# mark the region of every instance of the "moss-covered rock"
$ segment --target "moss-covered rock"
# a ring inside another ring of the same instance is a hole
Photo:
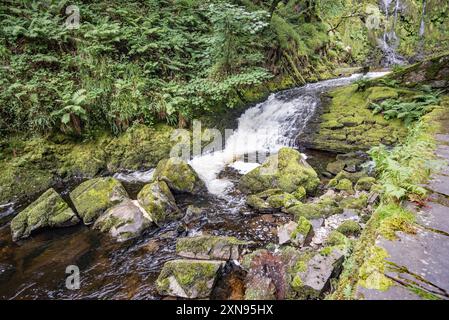
[[[334,230],[335,231],[330,232],[325,242],[325,245],[329,247],[340,246],[346,246],[349,240],[345,235],[338,231]]]
[[[241,241],[234,237],[212,236],[198,236],[194,237],[178,238],[176,245],[176,253],[183,257],[196,259],[219,260],[238,260],[245,245],[250,244],[247,242]]]
[[[286,208],[288,208],[299,203],[300,203],[294,195],[287,193],[283,193],[281,194],[273,195],[267,198],[267,203],[268,203],[270,207],[277,209]]]
[[[337,229],[337,231],[346,236],[355,236],[359,235],[361,231],[361,227],[360,226],[356,221],[352,220],[345,220]]]
[[[107,232],[118,241],[125,241],[138,236],[152,224],[151,217],[135,201],[125,200],[123,202],[109,209],[97,219],[94,225],[94,229],[98,229],[102,232]]]
[[[361,177],[357,182],[355,188],[355,190],[360,191],[370,191],[373,185],[376,184],[376,179],[373,177]]]
[[[156,181],[152,183],[145,185],[139,193],[137,197],[139,203],[150,216],[151,218],[156,224],[161,225],[166,222],[172,221],[182,217],[182,212],[178,207],[174,198],[167,184],[163,181]]]
[[[307,195],[307,193],[306,189],[302,186],[300,186],[293,194],[293,195],[297,200],[301,200],[300,201],[305,199]]]
[[[103,178],[95,178],[82,183],[70,193],[70,197],[79,215],[85,224],[91,224],[102,214],[108,209],[129,198],[127,192],[119,181],[111,177],[107,177]]]
[[[336,190],[343,191],[352,192],[353,190],[353,186],[352,182],[348,179],[345,178],[338,181],[337,185],[335,187]]]
[[[342,213],[344,209],[341,209],[336,201],[332,197],[324,196],[313,202],[301,204],[298,204],[286,210],[287,213],[292,214],[298,219],[302,216],[308,219],[312,219],[331,216],[332,215]]]
[[[208,298],[211,293],[217,277],[225,262],[213,261],[189,260],[173,260],[165,263],[159,276],[155,283],[159,294],[191,299],[202,298]]]
[[[291,235],[291,240],[294,245],[299,246],[303,246],[307,244],[311,239],[313,235],[313,228],[311,223],[304,216],[300,216],[298,220],[296,228],[294,230]]]
[[[290,193],[295,192],[301,185],[308,193],[312,193],[316,189],[320,182],[317,174],[313,168],[306,162],[298,151],[290,148],[282,148],[277,155],[270,156],[261,166],[249,172],[240,179],[239,188],[246,192],[257,193],[269,189],[277,188],[281,189],[285,192]]]
[[[400,95],[406,95],[410,92],[404,92],[399,89],[392,88],[385,86],[377,86],[366,91],[360,91],[357,85],[351,85],[346,87],[335,89],[329,93],[329,97],[323,104],[315,119],[312,119],[308,127],[298,138],[298,139],[304,147],[334,152],[343,153],[360,150],[368,150],[373,146],[381,144],[390,145],[394,144],[403,139],[406,135],[407,131],[402,125],[400,120],[390,121],[386,121],[381,114],[375,115],[368,109],[368,105],[374,101],[379,101],[388,97],[396,97]],[[333,170],[338,171],[337,166]]]
[[[268,212],[272,212],[274,210],[268,203],[268,202],[259,197],[255,195],[249,195],[246,200],[247,205],[252,208],[262,213]]]
[[[360,210],[366,208],[368,204],[368,194],[365,193],[361,193],[355,196],[352,196],[342,199],[339,204],[342,209],[351,209]]]
[[[79,223],[79,219],[73,211],[54,189],[49,189],[34,202],[14,217],[11,223],[11,231],[13,240],[16,241],[20,239],[27,238],[33,231],[47,227],[63,227],[72,226]]]
[[[204,192],[206,191],[206,187],[203,181],[199,177],[192,167],[186,162],[177,158],[170,158],[168,159],[164,159],[159,162],[153,176],[153,179],[166,182],[170,189],[174,192],[194,194]]]

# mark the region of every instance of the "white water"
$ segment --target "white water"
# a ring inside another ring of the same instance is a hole
[[[301,133],[314,113],[317,105],[320,101],[319,95],[331,88],[348,84],[363,77],[362,75],[358,74],[350,77],[329,80],[311,84],[301,87],[271,95],[267,100],[247,110],[238,120],[238,127],[226,142],[224,149],[196,157],[191,160],[190,164],[206,184],[209,192],[218,196],[225,196],[227,191],[234,185],[229,180],[218,178],[219,173],[228,166],[232,167],[243,174],[248,172],[257,167],[259,162],[264,162],[260,157],[275,153],[283,146],[294,146],[296,137]],[[386,72],[369,73],[364,77],[371,78],[385,76]],[[259,155],[259,160],[255,156],[255,152]],[[250,159],[243,159],[246,154]]]
[[[427,3],[426,0],[424,0],[423,3],[422,15],[421,19],[420,28],[419,34],[420,38],[423,38],[425,34],[425,19]]]
[[[127,182],[130,183],[134,183],[138,182],[145,183],[150,182],[152,179],[154,171],[154,169],[149,169],[151,170],[143,171],[135,171],[127,173],[116,173],[113,177],[121,181]]]
[[[400,7],[400,0],[396,0],[393,12],[393,23],[390,29],[390,7],[393,1],[394,0],[383,0],[384,11],[385,13],[386,19],[383,36],[377,40],[379,47],[383,51],[384,55],[384,59],[383,64],[387,66],[396,65],[402,65],[406,63],[406,60],[396,52],[397,48],[399,44],[399,39],[395,31],[396,26]]]

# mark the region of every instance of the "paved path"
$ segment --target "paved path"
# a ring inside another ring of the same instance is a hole
[[[395,284],[385,292],[361,288],[358,291],[364,299],[379,299],[383,300],[400,299],[428,299],[435,298],[449,300],[449,165],[449,118],[442,121],[441,132],[435,136],[439,144],[436,150],[437,156],[445,163],[440,171],[432,176],[426,187],[430,192],[429,202],[421,209],[414,208],[418,226],[416,234],[397,233],[399,239],[392,241],[380,238],[376,241],[376,245],[385,248],[388,252],[386,276],[393,280]]]

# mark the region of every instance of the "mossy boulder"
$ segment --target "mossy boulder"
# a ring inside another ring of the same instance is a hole
[[[178,158],[173,157],[168,159],[164,159],[159,162],[153,175],[153,179],[166,182],[169,187],[173,192],[182,193],[188,193],[195,194],[204,192],[207,190],[205,185],[191,166],[186,162]]]
[[[366,208],[368,204],[368,194],[366,193],[359,193],[359,194],[345,198],[340,201],[340,207],[343,209],[351,209],[360,210]]]
[[[151,218],[158,226],[170,221],[176,220],[182,217],[182,213],[176,203],[175,199],[168,186],[164,181],[155,181],[155,182],[145,185],[139,193],[137,197],[139,203],[144,210],[149,214]]]
[[[108,209],[129,198],[127,192],[119,181],[111,177],[105,177],[103,178],[97,178],[86,181],[81,184],[70,193],[70,197],[79,215],[85,224],[91,224],[102,214]]]
[[[137,201],[125,200],[124,201],[109,209],[97,219],[94,225],[94,229],[98,229],[102,232],[107,232],[118,241],[125,241],[138,236],[152,224],[151,218],[145,211],[145,210],[138,205]]]
[[[310,241],[313,235],[313,227],[309,220],[303,216],[300,216],[297,223],[297,226],[291,235],[291,240],[294,245],[298,246],[302,246],[307,245]]]
[[[300,186],[294,193],[293,191],[293,196],[298,200],[304,200],[306,198],[307,194],[307,193],[306,189],[302,186]]]
[[[72,226],[78,224],[80,220],[70,207],[68,205],[54,189],[49,189],[34,202],[13,218],[10,225],[11,229],[12,237],[14,241],[29,237],[33,231],[47,227],[63,227]]]
[[[376,179],[373,177],[361,177],[357,182],[355,186],[355,190],[360,191],[370,191],[372,187],[372,186],[376,184]]]
[[[190,299],[197,299],[208,298],[210,295],[217,278],[225,262],[219,261],[189,260],[173,260],[165,263],[159,276],[156,282],[157,291],[161,295],[173,296]]]
[[[355,236],[359,235],[361,231],[361,227],[360,226],[356,221],[352,220],[345,220],[337,229],[337,231],[346,236]]]
[[[276,209],[287,208],[288,208],[296,204],[300,203],[294,195],[287,193],[283,193],[281,194],[273,195],[266,199],[267,203],[268,202],[269,206]]]
[[[339,206],[338,202],[330,196],[324,196],[313,202],[298,204],[294,206],[287,209],[286,212],[294,215],[297,220],[302,216],[308,219],[312,219],[331,216],[332,215],[342,213],[343,211]]]
[[[278,154],[270,156],[261,166],[244,175],[240,180],[239,186],[244,192],[253,193],[257,193],[269,189],[277,188],[282,190],[287,193],[295,192],[301,185],[305,189],[307,193],[311,193],[315,191],[320,182],[317,174],[313,168],[305,161],[299,152],[291,148],[283,148],[279,150]]]
[[[238,260],[245,246],[249,244],[248,242],[242,241],[234,237],[212,236],[205,235],[202,236],[179,238],[176,244],[176,253],[180,256],[187,258],[197,259],[218,260]]]

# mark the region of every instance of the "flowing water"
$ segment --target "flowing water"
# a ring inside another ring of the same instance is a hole
[[[249,109],[240,117],[237,130],[229,137],[223,150],[191,159],[191,164],[207,184],[210,194],[202,197],[179,195],[175,199],[184,213],[190,204],[204,209],[199,217],[170,223],[161,228],[152,227],[139,238],[123,243],[117,243],[107,236],[82,225],[68,228],[45,230],[32,235],[29,239],[16,243],[11,241],[9,222],[13,214],[19,211],[27,203],[0,205],[0,299],[81,299],[159,299],[153,283],[165,262],[175,258],[174,247],[178,237],[206,233],[216,235],[235,236],[243,240],[251,240],[261,247],[268,243],[277,241],[276,227],[289,221],[285,214],[257,214],[245,206],[243,195],[233,187],[240,175],[237,171],[245,172],[258,165],[257,161],[245,162],[245,154],[264,154],[276,152],[281,146],[294,146],[295,137],[304,129],[320,102],[320,94],[332,88],[351,83],[362,76],[356,75],[350,77],[320,82],[274,94],[265,101]],[[122,181],[133,199],[143,185],[151,179],[152,170],[143,172],[128,172],[114,176]],[[65,287],[66,269],[68,265],[77,265],[80,270],[81,286],[79,290],[70,290]],[[241,297],[241,291],[228,287],[232,281],[224,280],[213,294],[215,298]],[[311,152],[310,159],[317,169],[334,159],[327,154],[324,159]],[[80,181],[68,185],[55,187],[68,202],[68,194]],[[369,73],[367,77],[379,77],[386,73]],[[241,285],[234,286],[241,289]]]
[[[399,12],[401,5],[400,0],[383,0],[382,3],[386,19],[384,30],[382,37],[377,40],[378,44],[384,55],[382,63],[386,66],[398,65],[402,65],[406,64],[406,59],[397,53],[397,49],[399,45],[399,39],[396,33],[396,27],[398,19]],[[392,6],[394,1],[394,7]],[[392,11],[393,15],[390,15]],[[391,11],[390,9],[394,9]],[[391,18],[393,19],[391,22]]]

